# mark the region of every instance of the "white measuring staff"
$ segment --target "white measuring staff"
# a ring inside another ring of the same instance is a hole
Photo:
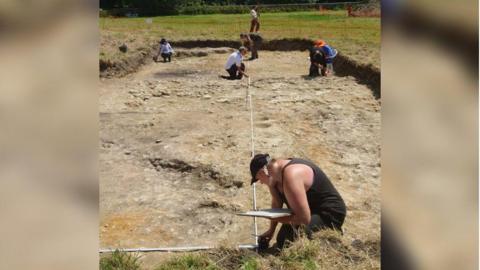
[[[251,158],[253,158],[255,154],[254,141],[254,135],[253,116],[253,112],[252,99],[250,89],[251,80],[249,76],[248,78],[247,94],[250,111],[250,117],[251,137]],[[254,221],[254,227],[255,245],[258,246],[258,230],[256,217],[253,217]],[[256,183],[253,183],[252,187],[253,193],[253,211],[257,210],[256,201]]]
[[[124,248],[126,249],[118,248],[110,248],[100,249],[99,252],[102,253],[109,253],[113,252],[117,250],[124,252],[178,252],[195,251],[213,249],[217,247],[213,246],[187,246],[185,247],[172,247],[150,248]],[[256,245],[246,244],[243,245],[238,245],[237,248],[240,249],[254,249],[258,247]]]

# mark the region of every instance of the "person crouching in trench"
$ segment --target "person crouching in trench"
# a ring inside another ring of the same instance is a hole
[[[251,184],[259,181],[260,183],[268,186],[271,196],[271,208],[282,208],[284,202],[292,211],[293,215],[285,217],[275,218],[271,219],[270,228],[259,237],[259,243],[263,244],[263,248],[267,248],[269,242],[274,234],[277,225],[280,221],[282,225],[277,235],[276,240],[277,248],[281,249],[285,247],[288,241],[292,242],[297,239],[301,228],[303,228],[308,238],[311,238],[313,232],[323,229],[333,229],[342,232],[342,227],[346,214],[346,207],[342,198],[329,179],[319,167],[310,161],[298,158],[280,159],[273,159],[267,154],[257,154],[251,161],[250,166],[250,170],[252,177]]]

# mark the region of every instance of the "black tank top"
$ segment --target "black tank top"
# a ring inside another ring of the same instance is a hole
[[[328,178],[318,166],[307,160],[291,158],[289,163],[282,168],[282,187],[283,185],[283,173],[286,168],[287,167],[294,164],[303,164],[312,168],[314,174],[312,185],[306,193],[309,206],[312,214],[320,214],[323,212],[331,213],[331,212],[343,215],[346,215],[346,207],[342,198]],[[288,202],[284,193],[278,192],[281,198],[287,205],[290,209]]]

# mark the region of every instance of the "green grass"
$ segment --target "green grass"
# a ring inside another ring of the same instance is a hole
[[[101,270],[140,270],[141,266],[139,260],[139,256],[134,254],[122,252],[116,249],[112,254],[105,256],[100,259],[99,268]]]
[[[196,269],[217,270],[229,270],[233,269],[250,270],[271,269],[314,270],[318,269],[357,270],[380,269],[380,246],[379,239],[363,241],[361,246],[355,247],[341,236],[338,232],[326,230],[316,233],[313,240],[309,240],[303,237],[295,242],[289,247],[274,255],[261,255],[249,250],[240,250],[229,248],[222,248],[201,252],[179,254],[165,261],[153,268],[155,270],[192,270]],[[100,270],[132,270],[145,269],[138,266],[136,259],[128,259],[129,254],[117,252],[101,259]]]
[[[174,258],[155,268],[155,270],[195,270],[199,269],[212,270],[217,270],[221,269],[217,267],[214,262],[207,257],[206,256],[202,256],[198,254],[186,254],[186,255],[174,257]]]
[[[299,38],[316,39],[321,38],[325,40],[344,54],[364,63],[371,63],[379,67],[380,57],[380,18],[368,18],[348,17],[345,10],[338,11],[325,11],[321,13],[317,11],[280,13],[262,13],[260,20],[261,26],[260,31],[266,39]],[[99,24],[102,37],[125,39],[133,36],[148,42],[153,42],[163,37],[173,40],[218,39],[238,40],[239,33],[248,31],[250,24],[249,14],[212,14],[214,15],[176,16],[153,17],[153,23],[149,25],[145,23],[145,18],[100,18]]]
[[[245,270],[255,270],[259,269],[259,262],[257,262],[256,258],[252,257],[248,257],[248,258],[243,259],[240,269]]]

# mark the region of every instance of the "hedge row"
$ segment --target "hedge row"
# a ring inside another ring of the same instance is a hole
[[[198,6],[191,6],[183,7],[179,8],[179,14],[186,15],[213,14],[237,14],[248,13],[251,7],[247,6]],[[289,12],[318,10],[321,6],[317,4],[318,5],[302,5],[268,6],[262,6],[260,12],[261,13]],[[344,4],[335,5],[323,6],[324,9],[335,10],[344,9],[346,8]]]
[[[187,6],[179,7],[174,11],[168,12],[168,15],[190,15],[213,14],[242,14],[249,13],[250,9],[250,6],[244,5],[220,6],[210,5],[196,5],[194,6]],[[273,6],[262,6],[260,10],[260,14],[263,13],[288,12],[317,10],[321,7],[317,4],[313,4],[311,5],[295,5]],[[100,10],[100,17],[117,16],[125,16],[129,12],[123,11],[126,9],[114,9],[110,10]],[[138,14],[140,16],[151,16],[156,14],[161,15],[166,12],[163,10],[149,10],[146,12],[139,9]],[[335,10],[344,9],[346,8],[344,4],[340,4],[334,5],[323,6],[324,9]]]

